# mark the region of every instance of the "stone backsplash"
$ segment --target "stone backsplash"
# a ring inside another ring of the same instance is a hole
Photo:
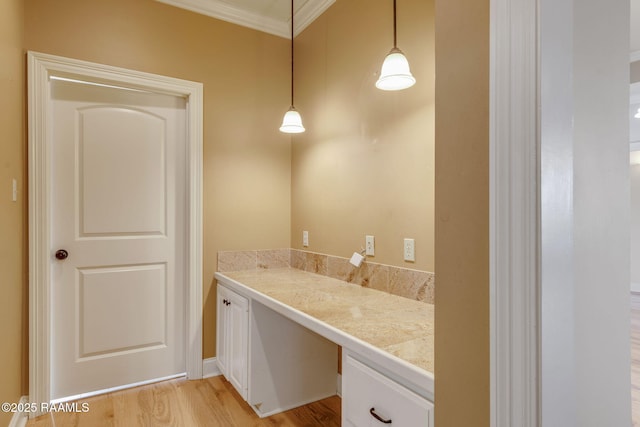
[[[283,249],[243,251],[224,251],[218,252],[218,271],[223,272],[257,269],[280,268],[290,267],[322,275],[412,299],[433,304],[435,291],[435,273],[392,266],[364,261],[359,268],[351,265],[348,258],[334,256],[287,248]]]

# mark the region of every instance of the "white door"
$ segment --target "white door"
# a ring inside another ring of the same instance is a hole
[[[184,98],[54,79],[51,83],[52,114],[51,127],[52,137],[51,216],[52,294],[51,395],[52,400],[181,374],[185,372],[184,311],[185,285],[185,187],[186,107]]]

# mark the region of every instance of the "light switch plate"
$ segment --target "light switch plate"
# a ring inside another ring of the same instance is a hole
[[[410,238],[405,238],[404,241],[404,260],[406,261],[415,262],[415,243],[414,239]]]
[[[303,231],[303,247],[308,247],[309,245],[309,236],[308,231]]]

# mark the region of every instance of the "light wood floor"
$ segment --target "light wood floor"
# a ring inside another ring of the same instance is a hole
[[[255,427],[278,426],[310,427],[315,426],[340,426],[340,398],[336,396],[279,414],[261,419],[222,376],[193,381],[181,379],[158,383],[81,400],[89,404],[89,411],[85,413],[65,413],[49,414],[29,421],[26,427],[105,427],[109,426],[128,427],[142,426],[209,427]]]
[[[221,376],[196,381],[188,381],[181,379],[163,382],[86,399],[78,402],[88,402],[90,410],[86,413],[61,413],[45,415],[27,423],[27,427],[106,427],[110,426],[127,427],[141,426],[210,427],[255,427],[278,426],[306,427],[321,426],[340,426],[341,408],[341,400],[336,396],[267,418],[260,419],[229,383]],[[631,386],[633,427],[640,427],[640,294],[631,294]]]
[[[640,427],[640,294],[632,293],[631,296],[631,382],[632,388],[631,392],[632,396],[632,411],[633,427]]]

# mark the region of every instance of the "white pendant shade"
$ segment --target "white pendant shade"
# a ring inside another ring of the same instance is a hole
[[[400,49],[394,47],[386,57],[382,65],[380,76],[375,85],[378,89],[390,91],[406,89],[414,85],[416,81],[411,73],[408,61]]]
[[[279,130],[284,133],[288,133],[292,134],[297,133],[301,133],[305,131],[300,114],[294,109],[294,30],[295,26],[294,23],[294,0],[291,0],[291,105],[288,111],[285,113],[282,124]]]
[[[285,113],[282,124],[279,130],[284,133],[301,133],[305,131],[305,129],[302,123],[301,115],[297,112],[293,106]]]

